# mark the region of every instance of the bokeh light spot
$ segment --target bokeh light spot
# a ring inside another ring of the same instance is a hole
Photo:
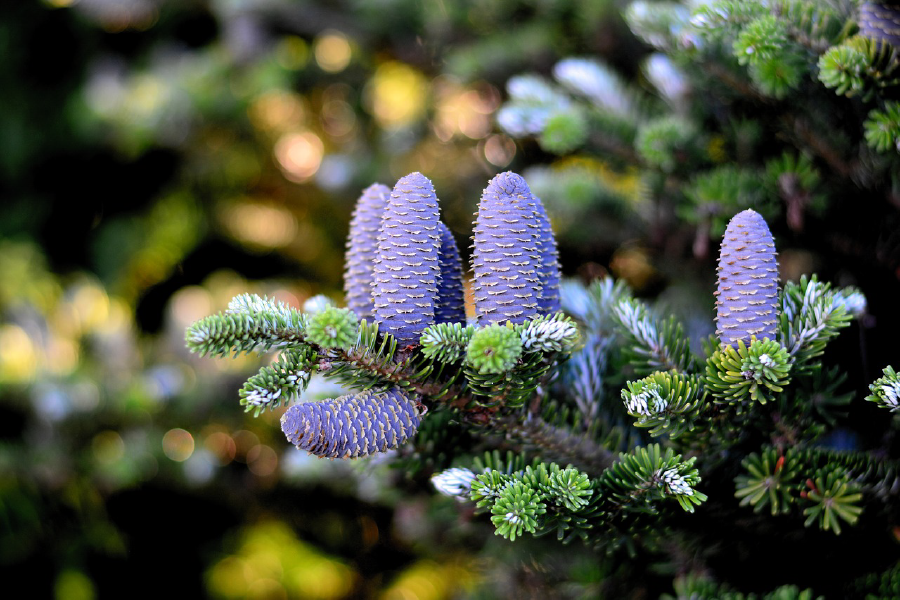
[[[223,220],[228,231],[240,241],[265,248],[276,248],[285,246],[293,240],[297,232],[297,226],[296,221],[292,213],[284,207],[262,204],[249,201],[241,201],[228,206],[223,212]]]
[[[204,445],[217,466],[224,466],[233,461],[236,453],[236,445],[234,440],[231,436],[224,432],[214,432],[205,438]]]
[[[263,477],[269,476],[277,470],[278,464],[278,459],[277,455],[273,449],[266,445],[259,444],[251,448],[247,453],[246,461],[251,472],[258,476]]]
[[[162,442],[163,450],[166,456],[170,459],[177,462],[182,462],[188,459],[193,454],[195,445],[193,437],[188,431],[179,428],[175,428],[168,431],[164,436]]]
[[[0,382],[23,383],[31,380],[37,367],[37,351],[31,339],[24,329],[15,325],[5,324],[0,327]]]
[[[125,450],[125,445],[123,440],[119,433],[111,430],[107,430],[99,433],[93,438],[91,446],[95,458],[100,464],[109,465],[116,463],[124,456]]]
[[[336,73],[345,69],[351,60],[352,52],[350,44],[346,36],[340,32],[334,31],[329,31],[320,36],[315,42],[314,53],[316,61],[320,68],[325,71],[331,73]]]
[[[324,154],[324,147],[320,138],[311,132],[295,133],[282,135],[275,144],[274,153],[280,167],[285,176],[290,180],[298,183],[302,183],[314,175],[319,168]]]
[[[508,166],[514,158],[516,151],[516,147],[515,143],[510,137],[503,134],[494,134],[487,138],[484,143],[484,155],[486,160],[490,163],[501,168]]]
[[[247,110],[251,123],[258,129],[263,131],[278,132],[301,127],[304,121],[306,112],[305,100],[298,94],[282,90],[274,90],[262,94],[252,101]]]
[[[239,430],[232,435],[236,447],[235,460],[246,463],[248,460],[248,454],[251,449],[259,444],[259,438],[253,432],[246,430]]]
[[[380,124],[385,127],[399,127],[410,124],[421,117],[424,113],[427,90],[427,81],[423,74],[407,65],[397,62],[391,61],[380,65],[366,87],[365,98],[367,108]]]
[[[212,300],[209,292],[204,288],[197,286],[189,286],[177,291],[172,297],[170,307],[171,313],[175,321],[172,326],[182,328],[206,316],[212,312]]]
[[[67,569],[60,573],[56,580],[54,588],[54,595],[57,600],[93,600],[96,596],[96,592],[92,580],[83,573],[77,570]]]
[[[276,48],[276,59],[281,66],[287,69],[296,70],[303,68],[309,60],[309,49],[307,43],[301,37],[292,35],[284,37]]]

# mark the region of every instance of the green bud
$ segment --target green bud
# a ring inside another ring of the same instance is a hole
[[[474,368],[481,374],[499,374],[511,370],[522,353],[522,342],[520,336],[513,327],[497,324],[493,324],[475,331],[469,342],[466,357],[467,363]]]
[[[349,348],[355,343],[358,335],[358,322],[355,314],[350,309],[337,308],[333,306],[329,306],[320,312],[310,316],[306,334],[307,340],[324,348]]]

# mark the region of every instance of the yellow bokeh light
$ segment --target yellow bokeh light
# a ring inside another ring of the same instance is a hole
[[[231,205],[223,211],[223,218],[226,229],[236,238],[243,242],[267,248],[276,248],[285,246],[293,240],[297,232],[296,220],[291,212],[284,207],[256,203],[252,201],[243,201]]]
[[[331,73],[336,73],[342,71],[349,65],[352,55],[352,50],[349,42],[347,38],[343,33],[335,31],[329,31],[320,36],[316,41],[314,51],[315,59],[320,68],[325,71]]]
[[[408,66],[398,62],[391,61],[380,65],[366,87],[365,98],[367,107],[382,127],[398,127],[410,124],[420,118],[424,113],[427,90],[427,80],[423,74]]]
[[[87,283],[79,286],[72,299],[72,304],[83,331],[91,331],[107,320],[109,313],[109,299],[104,290],[97,285]]]
[[[24,329],[15,325],[5,324],[0,327],[0,382],[19,383],[24,383],[31,380],[37,368],[38,350]]]
[[[278,132],[295,129],[303,125],[306,112],[306,105],[302,96],[293,92],[281,90],[274,90],[262,94],[252,101],[248,109],[248,115],[252,124],[258,129],[263,131]]]
[[[236,556],[230,556],[221,560],[213,566],[208,575],[208,587],[214,596],[222,598],[239,598],[245,595],[251,579],[250,569],[246,561]]]
[[[280,137],[275,146],[274,151],[275,157],[285,176],[292,181],[302,183],[314,175],[319,170],[324,153],[324,147],[320,138],[311,132],[295,133],[286,134]]]
[[[300,540],[287,525],[277,522],[263,522],[244,529],[240,546],[234,554],[219,561],[208,571],[207,584],[211,596],[216,598],[281,597],[328,600],[346,597],[353,589],[357,574],[345,565],[325,555],[317,549]]]
[[[66,338],[56,337],[48,340],[45,352],[45,368],[50,372],[58,376],[65,376],[71,373],[78,366],[79,356],[79,345],[73,340]]]
[[[175,428],[168,431],[164,436],[162,442],[163,450],[166,456],[170,459],[177,462],[182,462],[188,459],[193,454],[195,445],[193,437],[188,431],[179,428]]]
[[[384,592],[381,596],[382,600],[437,600],[459,596],[461,591],[472,589],[477,582],[477,578],[470,565],[467,561],[450,559],[439,563],[429,560],[423,559],[412,565],[403,572],[397,578]]]
[[[472,139],[483,139],[490,134],[492,127],[492,113],[499,107],[499,92],[491,86],[484,86],[480,89],[472,89],[461,86],[454,78],[442,77],[435,82],[436,112],[432,125],[436,135],[442,142],[447,142],[456,135],[461,134]]]

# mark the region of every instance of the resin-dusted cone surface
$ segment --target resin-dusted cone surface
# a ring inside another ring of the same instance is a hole
[[[717,335],[722,345],[733,345],[740,339],[749,344],[751,336],[775,340],[778,320],[778,269],[774,240],[764,219],[755,211],[748,209],[734,216],[728,224],[721,246],[718,268],[717,305]]]

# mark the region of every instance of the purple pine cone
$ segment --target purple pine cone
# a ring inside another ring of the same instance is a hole
[[[386,207],[391,191],[386,185],[376,183],[365,189],[357,202],[351,221],[347,244],[344,286],[347,305],[360,319],[373,315],[374,309],[371,292],[371,286],[373,279],[373,258],[377,250],[377,238],[382,215]]]
[[[494,177],[483,192],[475,222],[474,235],[473,268],[474,275],[473,290],[475,309],[479,325],[504,322],[521,323],[537,316],[541,292],[540,271],[542,264],[535,201],[525,180],[515,173],[505,172]]]
[[[886,42],[895,47],[900,48],[900,3],[879,2],[869,1],[861,5],[859,19],[860,35],[882,42]]]
[[[457,245],[450,231],[443,222],[439,222],[441,237],[440,260],[440,269],[441,275],[438,287],[437,304],[435,310],[435,323],[465,323],[466,319],[464,299],[463,276],[462,265]]]
[[[550,222],[540,198],[534,197],[536,208],[536,215],[540,240],[541,260],[539,269],[541,286],[541,296],[538,306],[538,313],[542,315],[557,313],[560,309],[559,285],[560,277],[560,269],[557,246]]]
[[[420,413],[416,403],[397,388],[380,393],[369,391],[319,402],[311,402],[293,405],[281,417],[282,429],[288,440],[299,448],[320,457],[335,458],[356,458],[398,447],[415,434],[420,423]]]
[[[733,345],[739,340],[749,343],[751,336],[775,340],[778,320],[778,269],[774,240],[764,219],[755,211],[748,209],[734,216],[727,226],[721,246],[718,268],[717,305],[717,335],[722,345]]]
[[[434,323],[435,306],[440,278],[439,254],[441,243],[438,203],[431,181],[417,172],[401,178],[394,187],[383,215],[378,238],[377,254],[373,257],[375,262],[372,292],[375,318],[381,324],[381,330],[395,336],[401,344],[417,344],[424,329]]]

